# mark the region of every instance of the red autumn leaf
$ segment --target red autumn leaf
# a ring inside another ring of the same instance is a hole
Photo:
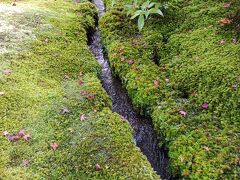
[[[22,137],[25,136],[26,129],[23,129],[19,131],[18,134],[18,135]]]
[[[85,114],[82,114],[80,117],[81,122],[82,121],[86,120],[86,118]]]
[[[9,75],[13,72],[9,69],[5,69],[3,72],[4,75]]]
[[[130,65],[134,64],[134,61],[133,60],[129,60],[128,63]]]
[[[203,103],[202,106],[203,109],[208,109],[209,105],[208,103]]]
[[[88,97],[89,100],[93,100],[95,97],[95,95],[94,94],[90,94]]]
[[[154,80],[154,84],[157,88],[160,84],[161,83],[157,80]]]
[[[95,166],[96,168],[96,170],[101,170],[102,169],[101,165],[97,163]]]
[[[57,143],[53,143],[51,145],[50,143],[50,147],[55,151],[58,147],[58,144]]]
[[[228,18],[224,18],[220,20],[219,21],[220,26],[223,26],[228,25],[232,23],[232,22],[233,21]]]
[[[182,110],[181,111],[180,109],[179,114],[185,117],[187,117],[187,112]]]
[[[83,84],[83,80],[80,79],[78,82],[80,86],[81,85]]]
[[[27,134],[23,136],[23,138],[25,141],[29,141],[31,137],[31,135],[29,134]]]
[[[87,91],[84,90],[79,93],[83,96],[86,96],[87,95]]]
[[[21,139],[21,136],[13,134],[14,135],[9,134],[5,136],[7,137],[6,138],[11,142],[15,142]]]

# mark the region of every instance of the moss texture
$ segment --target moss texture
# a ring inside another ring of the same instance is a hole
[[[22,9],[17,16],[19,24],[21,24],[35,36],[25,36],[19,42],[13,41],[14,49],[0,54],[0,65],[1,69],[0,82],[0,132],[18,133],[21,129],[25,128],[27,133],[32,134],[29,141],[20,140],[15,142],[9,142],[6,137],[0,135],[0,179],[103,179],[155,179],[159,178],[152,169],[146,158],[135,145],[132,130],[129,124],[121,119],[119,115],[111,112],[111,100],[102,87],[98,76],[101,69],[87,46],[87,31],[95,26],[96,9],[94,5],[88,2],[77,3],[62,0],[58,1],[49,0],[45,1],[20,1],[14,6],[3,4],[10,9]],[[58,146],[55,151],[49,146],[56,142]],[[17,27],[18,23],[12,25]],[[19,51],[18,47],[24,49]]]
[[[110,1],[105,1],[108,11],[100,21],[100,27],[104,44],[109,55],[110,63],[114,71],[122,80],[136,108],[140,111],[152,117],[154,126],[158,133],[163,145],[169,149],[170,164],[173,174],[183,178],[200,179],[236,179],[240,176],[239,151],[240,140],[239,142],[240,97],[239,82],[240,66],[239,61],[240,53],[239,38],[238,1],[231,1],[230,6],[227,1],[204,1],[196,0],[192,1],[170,1],[170,9],[164,10],[165,18],[154,16],[149,20],[141,33],[138,32],[136,22],[129,20],[123,7],[123,1],[117,1],[116,5],[112,7]],[[227,17],[232,23],[221,26],[221,21]]]

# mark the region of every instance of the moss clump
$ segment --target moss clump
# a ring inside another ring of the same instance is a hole
[[[102,32],[103,42],[109,54],[110,63],[116,73],[123,81],[125,86],[135,105],[142,113],[146,113],[152,117],[154,125],[164,145],[168,147],[172,172],[186,178],[198,179],[203,178],[210,179],[227,178],[236,179],[239,175],[239,160],[238,156],[239,144],[239,120],[240,116],[239,107],[239,72],[239,31],[237,27],[236,13],[238,12],[239,2],[233,0],[229,5],[221,1],[195,1],[189,2],[172,2],[169,10],[165,12],[165,19],[154,17],[147,23],[142,33],[137,32],[135,22],[127,22],[125,27],[123,35],[116,33],[111,33],[121,21],[117,18],[109,22],[113,14],[119,17],[126,16],[124,10],[116,8],[122,5],[123,1],[117,1],[117,5],[112,9],[106,0],[109,11],[100,21],[100,28]],[[229,19],[232,23],[222,26],[220,22],[225,18]],[[154,56],[159,58],[158,66],[153,63]]]
[[[158,179],[158,177],[133,141],[132,130],[127,122],[122,121],[118,114],[110,112],[111,100],[102,87],[99,79],[100,67],[87,46],[87,30],[95,26],[96,10],[92,4],[88,2],[77,4],[70,1],[59,1],[49,0],[47,1],[25,1],[17,2],[17,7],[32,8],[26,14],[23,10],[23,17],[31,15],[30,21],[26,25],[36,36],[35,40],[23,38],[22,42],[28,44],[24,51],[13,53],[5,53],[0,55],[1,72],[0,79],[0,90],[1,94],[0,99],[0,132],[18,133],[21,129],[26,128],[27,133],[31,133],[31,139],[26,142],[22,139],[15,142],[9,142],[6,137],[0,135],[0,173],[2,179],[42,179],[47,178],[54,179],[65,178],[69,179],[78,178],[105,179],[106,177],[118,179],[125,178]],[[58,144],[57,150],[53,150],[50,145],[56,143]],[[20,18],[19,20],[26,22]]]

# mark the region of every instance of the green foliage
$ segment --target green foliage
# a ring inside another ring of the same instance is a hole
[[[150,15],[154,14],[158,14],[162,16],[164,15],[160,9],[161,4],[156,2],[152,2],[148,0],[143,3],[139,5],[139,1],[135,0],[133,4],[129,5],[127,5],[128,10],[128,14],[130,14],[132,15],[131,19],[134,19],[138,17],[138,28],[140,32],[144,26],[145,22],[149,17]]]
[[[185,179],[237,179],[240,173],[239,160],[239,128],[240,110],[239,101],[240,97],[239,84],[239,46],[239,30],[237,26],[236,13],[238,12],[239,2],[234,0],[229,7],[223,1],[201,1],[197,0],[191,2],[171,1],[171,5],[175,11],[164,11],[165,18],[161,21],[154,17],[148,20],[148,24],[140,34],[134,29],[124,29],[124,34],[111,34],[120,18],[113,19],[110,26],[106,26],[102,23],[112,15],[113,11],[109,11],[100,22],[100,26],[105,44],[109,54],[110,63],[115,72],[122,80],[135,106],[138,110],[151,116],[153,120],[154,126],[158,133],[163,145],[169,148],[170,165],[173,173]],[[219,19],[233,17],[233,23],[222,28],[219,24]],[[160,58],[159,67],[151,61],[155,51]],[[182,116],[179,111],[187,111],[187,117]],[[208,108],[202,108],[203,103],[208,103]],[[133,27],[132,23],[127,27]],[[155,79],[160,83],[154,83]],[[134,62],[129,64],[130,59]]]

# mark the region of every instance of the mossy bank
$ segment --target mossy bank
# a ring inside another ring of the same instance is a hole
[[[0,136],[0,179],[134,179],[159,179],[147,160],[134,143],[132,130],[129,124],[117,114],[111,112],[111,101],[98,79],[101,69],[87,46],[87,31],[94,27],[97,12],[94,5],[86,1],[79,3],[68,0],[53,1],[55,0],[38,1],[26,0],[10,4],[10,1],[0,2],[0,21],[5,27],[0,26],[0,72],[0,132],[6,136]],[[26,129],[24,138],[16,139],[18,131]]]
[[[228,2],[219,0],[215,1],[211,0],[207,1],[196,0],[192,1],[169,1],[169,8],[163,11],[165,17],[152,16],[146,24],[142,32],[138,32],[137,23],[127,18],[123,1],[119,0],[113,7],[111,1],[105,0],[108,11],[100,21],[100,26],[102,37],[102,42],[106,49],[112,69],[122,80],[136,108],[142,113],[151,116],[156,129],[164,147],[168,148],[172,173],[181,178],[202,179],[237,179],[240,174],[240,163],[239,159],[240,133],[239,125],[240,113],[240,92],[239,83],[240,70],[239,19],[239,1]]]

